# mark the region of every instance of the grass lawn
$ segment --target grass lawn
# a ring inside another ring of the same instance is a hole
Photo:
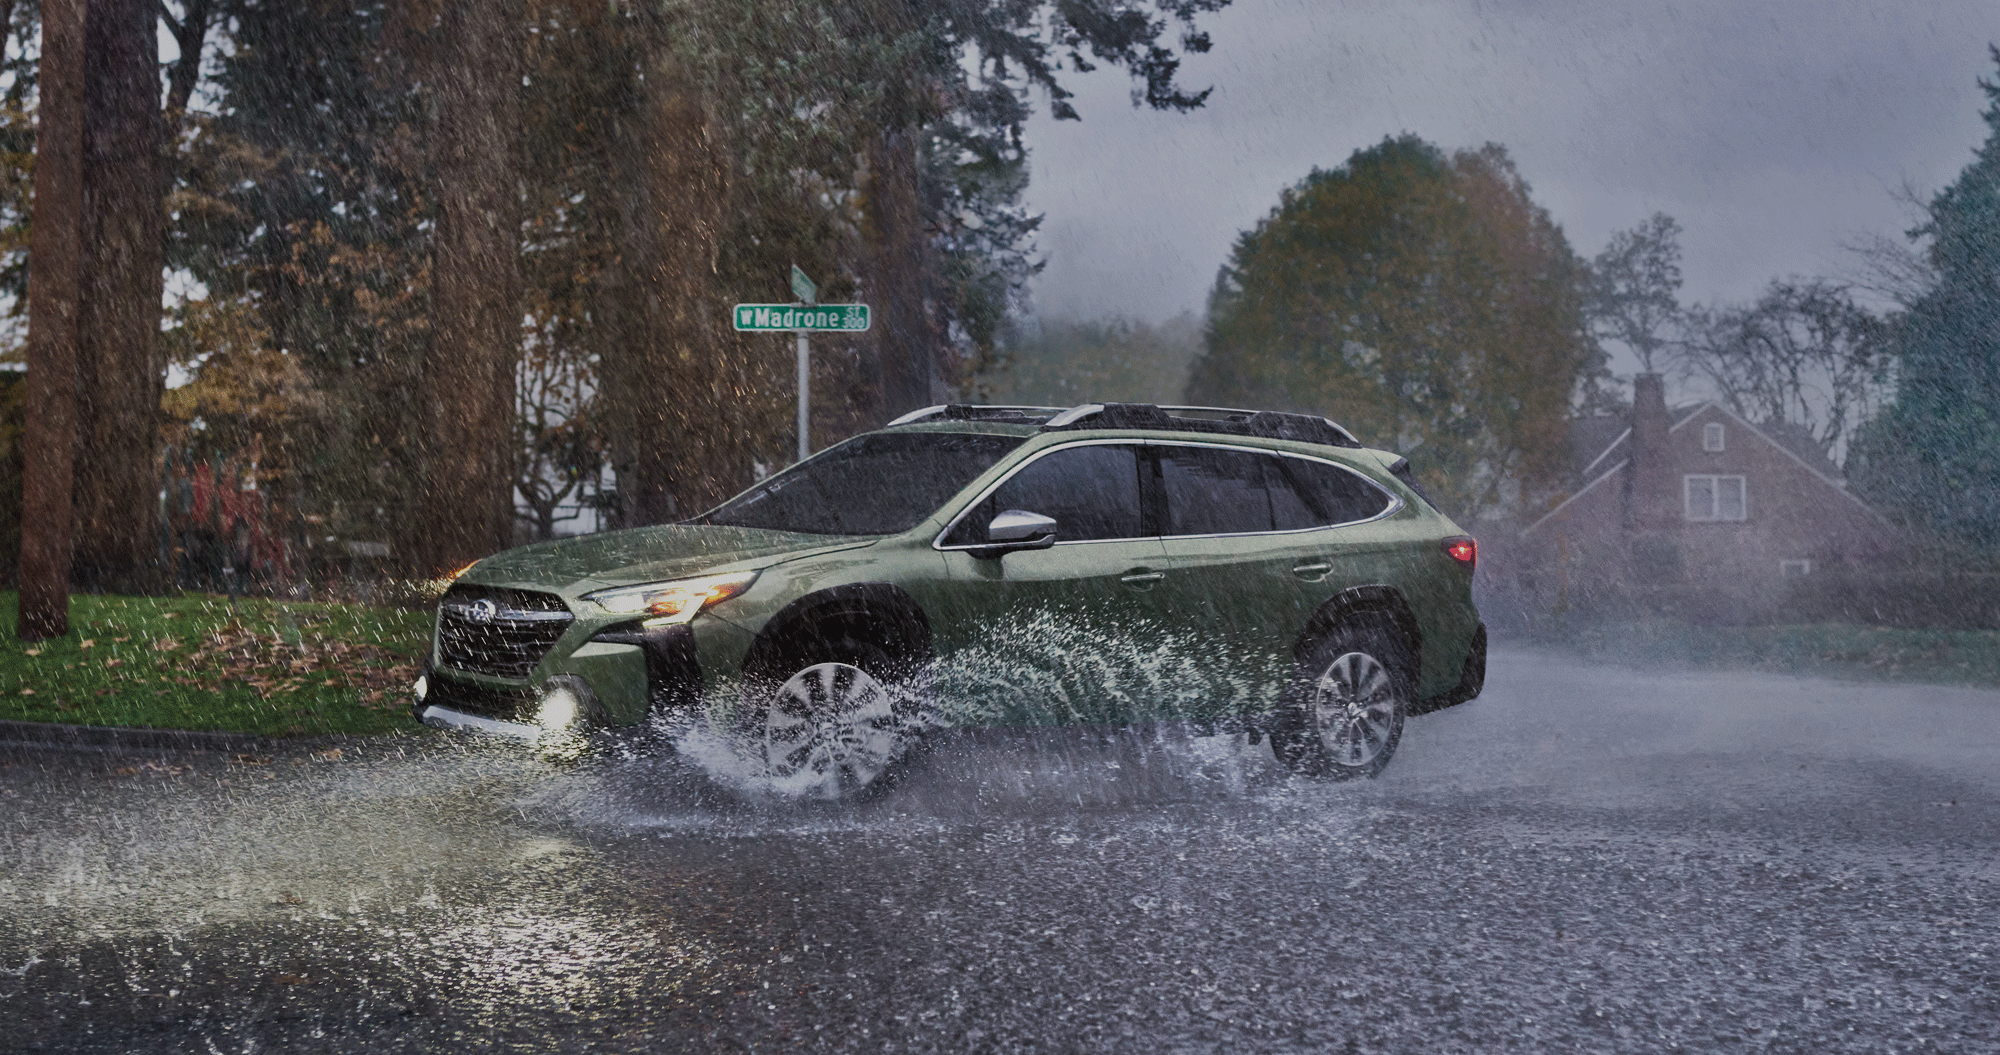
[[[408,718],[409,691],[427,646],[431,616],[428,612],[341,604],[239,599],[192,593],[163,598],[74,595],[70,603],[70,635],[31,646],[15,638],[17,596],[0,592],[0,719],[92,725],[240,732],[287,736],[336,733],[369,734],[416,727]]]
[[[1506,636],[1522,643],[1569,653],[1591,661],[1631,663],[1644,666],[1766,670],[1808,676],[2000,687],[2000,630],[1928,630],[1834,624],[1749,627],[1701,626],[1662,620],[1543,627]]]

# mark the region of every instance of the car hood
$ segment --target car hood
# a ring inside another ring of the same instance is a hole
[[[833,536],[714,525],[672,524],[594,534],[515,548],[481,560],[460,580],[482,585],[562,592],[576,592],[698,575],[711,569],[774,557],[786,559],[874,544],[876,537]]]

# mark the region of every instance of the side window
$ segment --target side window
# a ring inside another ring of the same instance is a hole
[[[1392,498],[1386,491],[1369,483],[1358,474],[1326,463],[1295,458],[1275,459],[1292,486],[1312,509],[1317,525],[1332,525],[1367,520],[1380,514],[1390,505]]]
[[[1052,517],[1058,522],[1058,541],[1122,539],[1142,537],[1138,455],[1135,447],[1116,445],[1090,445],[1055,451],[1036,460],[1014,474],[964,518],[945,543],[962,545],[984,543],[987,524],[1000,512],[1016,508]]]
[[[1254,452],[1204,447],[1162,446],[1158,448],[1166,509],[1167,534],[1179,536],[1273,531],[1272,500],[1266,485],[1267,465],[1276,459]]]

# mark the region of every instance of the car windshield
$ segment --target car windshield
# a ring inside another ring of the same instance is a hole
[[[866,434],[843,443],[768,479],[692,522],[820,534],[849,535],[894,534],[913,527],[1025,439],[1017,436],[946,433]]]

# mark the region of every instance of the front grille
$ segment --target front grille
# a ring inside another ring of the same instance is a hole
[[[453,669],[508,678],[526,678],[574,619],[560,598],[550,594],[460,584],[452,587],[440,602],[438,632],[441,663]]]

